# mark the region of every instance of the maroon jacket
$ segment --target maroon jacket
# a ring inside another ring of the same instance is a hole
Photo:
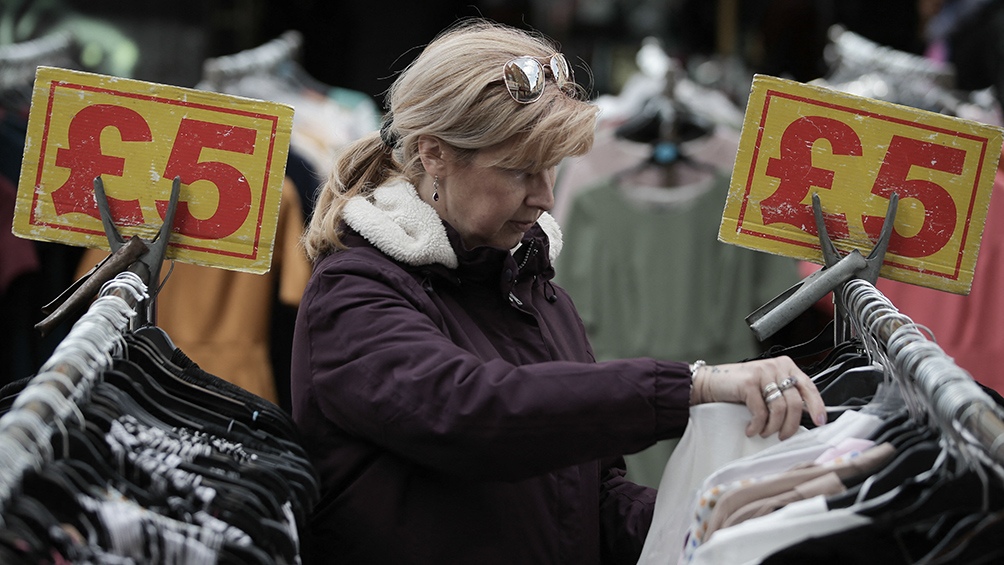
[[[655,491],[626,481],[622,456],[681,433],[688,419],[689,379],[685,363],[640,359],[595,363],[583,325],[568,294],[552,283],[554,247],[561,243],[548,215],[541,219],[514,253],[488,248],[464,251],[454,230],[440,221],[432,244],[418,245],[418,257],[401,251],[371,227],[371,215],[348,213],[347,249],[319,260],[301,302],[294,340],[292,372],[293,415],[322,480],[322,495],[303,541],[307,563],[471,564],[636,563],[651,520]],[[438,245],[449,247],[442,262],[427,263],[423,252]],[[401,203],[378,203],[378,216]],[[375,241],[403,261],[393,259],[366,240]]]

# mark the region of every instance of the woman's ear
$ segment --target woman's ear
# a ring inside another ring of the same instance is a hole
[[[445,174],[445,170],[446,166],[444,156],[444,150],[445,144],[439,138],[429,135],[420,135],[418,141],[418,149],[419,155],[426,173],[434,176]]]

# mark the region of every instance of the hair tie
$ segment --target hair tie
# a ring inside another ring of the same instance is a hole
[[[380,129],[380,136],[384,144],[390,148],[396,147],[399,137],[390,130],[393,124],[393,117],[392,113],[388,112],[384,119]]]

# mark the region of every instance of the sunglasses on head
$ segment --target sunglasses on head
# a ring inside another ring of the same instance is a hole
[[[572,72],[564,56],[560,52],[550,56],[546,65],[541,63],[538,57],[530,56],[520,56],[507,61],[503,66],[503,76],[506,87],[512,98],[519,103],[527,104],[539,100],[543,93],[545,85],[545,66],[549,68],[556,84],[559,89],[570,95],[574,93]]]

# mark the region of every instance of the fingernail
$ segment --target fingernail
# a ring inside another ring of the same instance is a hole
[[[813,419],[814,423],[818,426],[824,426],[827,422],[827,416],[825,412],[821,412],[816,415]]]

